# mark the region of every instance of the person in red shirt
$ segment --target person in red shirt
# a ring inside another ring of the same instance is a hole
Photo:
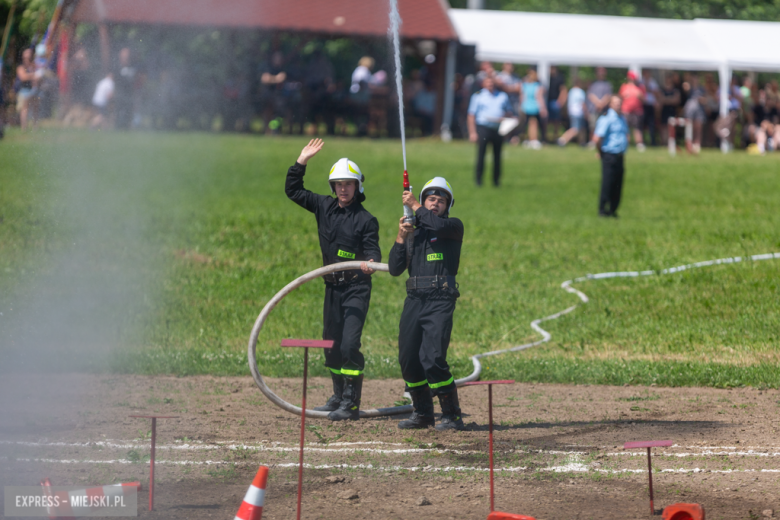
[[[637,150],[641,152],[645,150],[641,128],[641,125],[644,114],[644,102],[645,92],[644,87],[638,80],[637,74],[633,71],[627,72],[627,81],[620,87],[619,94],[623,100],[622,107],[622,112],[625,117],[629,127],[632,130]]]

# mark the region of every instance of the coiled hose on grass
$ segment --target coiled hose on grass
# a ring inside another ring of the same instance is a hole
[[[557,313],[531,321],[531,328],[543,336],[539,340],[509,348],[477,354],[471,357],[475,369],[469,376],[454,381],[459,387],[464,383],[478,380],[481,374],[482,366],[480,359],[491,356],[524,350],[548,342],[552,335],[541,327],[540,323],[558,318],[573,311],[581,304],[588,303],[589,299],[584,293],[574,288],[571,284],[594,280],[625,277],[634,277],[671,274],[693,269],[717,265],[738,263],[746,261],[759,261],[780,259],[780,253],[770,253],[744,257],[733,257],[700,262],[659,270],[631,271],[590,274],[563,282],[560,288],[579,297],[581,301]],[[332,272],[353,269],[359,269],[362,262],[352,261],[322,267],[297,278],[282,289],[264,306],[255,323],[250,336],[248,347],[248,361],[251,373],[261,392],[272,402],[284,410],[297,415],[301,414],[301,408],[287,402],[275,394],[265,383],[258,369],[256,358],[256,345],[261,330],[271,311],[287,295],[305,283]],[[411,413],[412,405],[401,406],[360,410],[360,417],[375,417]],[[378,271],[388,271],[388,264],[367,262],[369,267]],[[328,413],[311,410],[306,410],[306,417],[327,417]]]

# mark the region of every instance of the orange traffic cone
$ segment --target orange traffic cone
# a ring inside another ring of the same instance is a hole
[[[493,511],[488,516],[487,520],[536,520],[532,517],[528,516],[497,511]]]
[[[261,520],[268,475],[268,467],[261,465],[252,483],[249,488],[237,513],[234,520]]]
[[[664,509],[662,516],[663,520],[705,520],[705,510],[700,504],[678,503],[669,506]]]

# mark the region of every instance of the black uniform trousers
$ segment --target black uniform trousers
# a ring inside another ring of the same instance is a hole
[[[601,152],[602,172],[602,180],[599,205],[599,214],[610,216],[615,215],[621,199],[622,188],[624,175],[624,154],[614,154]]]
[[[325,366],[335,371],[352,371],[363,372],[365,363],[363,354],[360,352],[362,331],[370,302],[371,288],[371,283],[358,283],[347,285],[334,285],[326,283],[325,297],[323,311],[323,339],[335,341],[332,349],[324,349],[325,361]],[[359,374],[346,372],[345,375],[357,375]]]
[[[427,384],[435,395],[450,393],[455,386],[454,380],[446,360],[453,324],[453,316],[456,304],[456,299],[421,299],[406,297],[399,327],[399,362],[407,390],[418,388]]]
[[[499,185],[501,173],[501,151],[503,143],[503,137],[499,135],[498,128],[494,128],[477,124],[478,142],[478,150],[476,166],[476,183],[478,186],[482,185],[482,180],[484,168],[484,160],[488,144],[492,142],[494,162],[493,163],[493,181],[495,186]]]

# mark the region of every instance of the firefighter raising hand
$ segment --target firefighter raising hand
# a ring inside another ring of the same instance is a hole
[[[320,151],[324,145],[324,141],[318,138],[317,139],[313,139],[304,147],[299,156],[297,162],[302,165],[306,165],[309,159],[310,159]]]

